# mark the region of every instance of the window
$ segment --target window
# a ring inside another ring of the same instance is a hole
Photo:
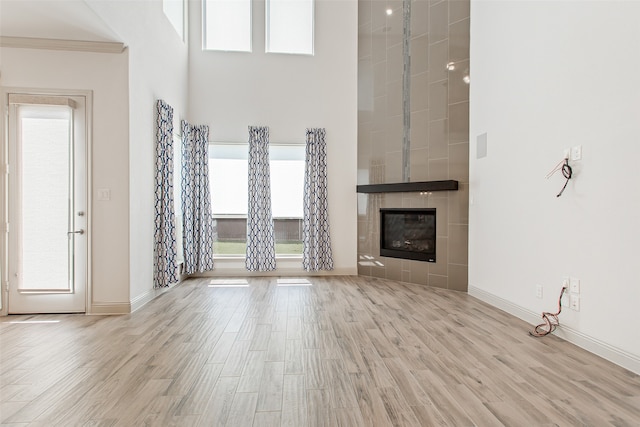
[[[251,0],[203,0],[203,49],[210,50],[251,52]]]
[[[276,53],[304,54],[313,55],[314,51],[314,0],[267,0],[266,5],[266,51]]]
[[[22,236],[19,259],[21,263],[22,290],[43,290],[68,289],[72,280],[68,256],[73,256],[73,240],[64,232],[75,229],[70,224],[74,216],[73,207],[69,199],[74,193],[74,180],[71,172],[72,162],[70,150],[72,123],[72,111],[68,106],[52,105],[19,105],[18,109],[19,131],[19,152],[17,166],[20,170],[20,203],[18,207],[21,221],[20,229]],[[44,201],[46,209],[41,208]]]
[[[209,169],[212,204],[212,212],[216,222],[214,252],[215,256],[244,256],[246,252],[246,222],[248,202],[247,190],[248,186],[248,144],[215,143],[209,146]],[[270,166],[272,213],[274,224],[277,255],[300,255],[302,251],[302,225],[305,145],[282,145],[270,144]]]
[[[184,0],[163,0],[163,11],[171,23],[182,40],[184,40]]]

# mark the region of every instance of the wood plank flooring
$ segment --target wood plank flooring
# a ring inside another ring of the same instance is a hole
[[[528,336],[530,325],[462,293],[363,277],[311,277],[312,286],[277,287],[276,278],[249,278],[249,287],[224,288],[208,286],[210,279],[190,279],[128,316],[49,315],[0,317],[0,424],[4,426],[349,426],[640,426],[640,377],[553,336],[537,339]]]

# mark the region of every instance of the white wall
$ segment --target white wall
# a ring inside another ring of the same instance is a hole
[[[640,196],[638,192],[640,145],[640,86],[637,82],[640,63],[640,2],[609,2],[472,1],[471,16],[470,187],[469,292],[532,321],[543,311],[555,311],[563,276],[579,277],[581,286],[580,312],[563,309],[559,334],[639,373],[640,369],[640,334],[636,331],[640,321],[640,276],[638,269],[640,230]],[[574,176],[561,198],[556,197],[564,181],[558,173],[548,180],[543,177],[562,159],[564,147],[583,145],[583,160],[573,163]],[[476,137],[486,131],[488,138],[488,157],[476,160]],[[535,295],[536,284],[544,285],[544,297],[538,300]]]
[[[129,303],[129,276],[128,272],[129,258],[128,244],[129,222],[128,154],[128,107],[127,78],[128,56],[126,52],[121,54],[107,54],[8,48],[0,48],[2,60],[0,84],[5,87],[74,90],[93,90],[92,177],[94,195],[97,188],[111,188],[111,201],[92,201],[92,298],[90,310],[98,310],[100,306],[116,307],[121,306],[127,307]]]
[[[248,136],[247,125],[267,125],[270,129],[270,142],[304,142],[306,127],[325,127],[327,131],[330,221],[335,274],[356,274],[356,219],[357,85],[357,0],[316,0],[315,13],[315,56],[264,54],[264,1],[253,2],[253,53],[241,53],[201,51],[201,3],[197,1],[190,2],[190,23],[189,116],[193,123],[209,125],[211,140],[247,142]],[[221,261],[217,263],[218,271],[226,269]],[[236,273],[242,274],[245,269],[239,268]]]
[[[130,297],[134,305],[151,297],[153,293],[153,257],[155,165],[155,104],[157,99],[163,99],[174,108],[174,131],[179,133],[179,119],[184,118],[187,102],[187,89],[188,49],[162,11],[162,1],[116,1],[86,0],[90,7],[118,34],[129,50],[129,103],[130,117],[129,126],[130,226]]]

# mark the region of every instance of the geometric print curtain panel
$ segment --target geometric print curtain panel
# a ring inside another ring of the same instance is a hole
[[[178,283],[177,270],[176,231],[173,192],[173,108],[162,100],[158,100],[156,106],[157,112],[155,191],[155,221],[154,244],[154,288],[168,287],[171,283]]]
[[[247,242],[245,266],[248,271],[270,271],[276,269],[275,245],[274,229],[271,206],[269,151],[269,127],[257,127],[249,126],[248,176],[248,203],[247,226]]]
[[[208,141],[209,129],[207,125],[195,126],[182,120],[182,199],[183,221],[183,245],[186,274],[213,270],[214,266],[213,255],[213,221],[211,210],[208,157]]]
[[[306,146],[304,192],[303,227],[302,231],[303,245],[303,267],[305,271],[334,270],[331,245],[328,209],[327,185],[326,132],[324,128],[312,128],[306,130]]]

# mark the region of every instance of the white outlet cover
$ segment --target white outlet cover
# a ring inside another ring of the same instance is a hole
[[[577,295],[572,294],[570,297],[570,308],[575,311],[580,311],[580,297]]]
[[[579,294],[580,292],[580,280],[576,278],[571,278],[570,281],[570,292],[574,294]]]

